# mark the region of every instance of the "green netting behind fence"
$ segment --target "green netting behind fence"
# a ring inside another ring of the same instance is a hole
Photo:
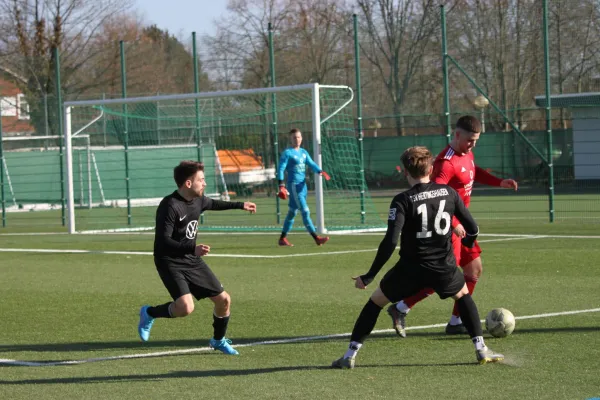
[[[241,95],[208,95],[199,98],[142,100],[129,104],[109,104],[72,107],[72,131],[90,136],[90,156],[81,148],[82,156],[74,155],[74,164],[83,156],[82,168],[87,168],[87,158],[92,157],[91,173],[74,171],[74,180],[91,176],[92,202],[87,199],[85,189],[79,192],[80,204],[93,208],[77,215],[77,229],[106,229],[153,226],[153,210],[159,199],[175,189],[172,176],[173,167],[182,159],[203,160],[208,186],[205,193],[212,197],[251,200],[261,204],[256,216],[232,212],[207,214],[200,221],[210,228],[261,229],[279,229],[288,206],[276,197],[276,170],[280,154],[288,145],[288,133],[291,128],[302,129],[304,140],[303,147],[313,154],[313,121],[312,92],[310,88],[272,93],[251,92]],[[324,183],[324,201],[325,225],[327,229],[363,229],[384,226],[370,198],[362,174],[361,155],[350,104],[353,98],[353,92],[348,87],[320,87],[320,98],[322,167],[332,175],[332,180]],[[128,199],[131,207],[131,224],[125,219],[107,219],[108,209],[125,207]],[[314,176],[309,173],[310,202],[313,202]],[[87,128],[88,123],[99,117],[97,121]],[[100,212],[93,212],[96,207],[104,207]],[[299,221],[296,228],[304,230]],[[76,188],[87,185],[74,183]]]

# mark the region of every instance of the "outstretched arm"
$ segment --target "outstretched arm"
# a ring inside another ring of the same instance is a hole
[[[322,169],[315,163],[306,150],[304,150],[304,152],[306,156],[306,164],[316,173],[322,173]]]
[[[360,289],[365,289],[374,279],[377,274],[389,259],[392,255],[398,242],[398,239],[404,225],[405,219],[405,206],[399,202],[393,201],[390,207],[388,221],[388,227],[385,235],[379,246],[377,253],[369,271],[365,274],[358,277],[352,278],[356,281],[355,286]]]
[[[331,179],[328,173],[321,169],[312,159],[309,154],[305,150],[306,158],[307,156],[306,162],[313,171],[322,175],[324,179],[328,181]]]
[[[241,202],[234,202],[212,199],[208,197],[204,196],[203,199],[203,203],[202,210],[220,211],[224,210],[235,209],[245,209],[245,203]]]
[[[516,191],[518,188],[518,184],[515,180],[511,179],[502,179],[495,176],[491,174],[487,171],[479,166],[475,166],[475,181],[487,185],[513,189]]]

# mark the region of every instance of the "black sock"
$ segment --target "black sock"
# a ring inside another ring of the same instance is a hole
[[[213,338],[216,340],[220,340],[224,338],[225,337],[230,316],[228,316],[220,318],[216,316],[213,313],[213,325],[214,331]]]
[[[317,236],[316,232],[310,232],[310,234],[313,238],[314,239],[316,240],[318,238],[318,234]]]
[[[154,318],[173,318],[169,312],[169,308],[172,303],[173,302],[169,302],[158,306],[149,307],[147,310],[148,315],[149,315]]]
[[[470,294],[466,294],[456,301],[461,319],[471,338],[483,335],[477,307]]]
[[[351,340],[359,343],[363,343],[375,326],[379,315],[382,309],[370,299],[363,308],[356,322],[351,336]]]
[[[280,238],[281,241],[282,239],[286,238],[287,234],[282,232]]]

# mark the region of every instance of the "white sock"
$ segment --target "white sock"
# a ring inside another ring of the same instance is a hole
[[[486,344],[485,346],[484,340],[482,336],[475,336],[477,337],[473,337],[472,340],[475,346],[476,350],[482,350],[486,349]]]
[[[355,358],[356,355],[359,350],[362,346],[362,344],[354,341],[353,340],[350,344],[348,349],[345,354],[343,358]]]
[[[462,324],[462,321],[460,317],[458,316],[452,315],[449,324],[452,325],[458,325]]]
[[[412,309],[410,308],[401,300],[396,305],[396,309],[400,312],[406,314]]]

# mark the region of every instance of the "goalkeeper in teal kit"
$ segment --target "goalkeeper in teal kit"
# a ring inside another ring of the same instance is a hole
[[[307,151],[301,147],[302,139],[302,134],[300,130],[294,128],[289,132],[291,146],[284,151],[281,156],[277,177],[279,181],[279,191],[278,196],[285,201],[289,196],[289,209],[284,222],[282,232],[279,241],[279,246],[294,246],[287,240],[287,234],[291,230],[298,211],[300,211],[305,227],[316,243],[320,246],[328,241],[330,237],[321,237],[316,234],[316,230],[310,217],[310,212],[306,200],[307,195],[306,174],[306,166],[310,167],[314,172],[322,175],[326,180],[330,179],[329,175],[318,166],[311,158]],[[287,186],[284,182],[284,174],[287,170]]]

